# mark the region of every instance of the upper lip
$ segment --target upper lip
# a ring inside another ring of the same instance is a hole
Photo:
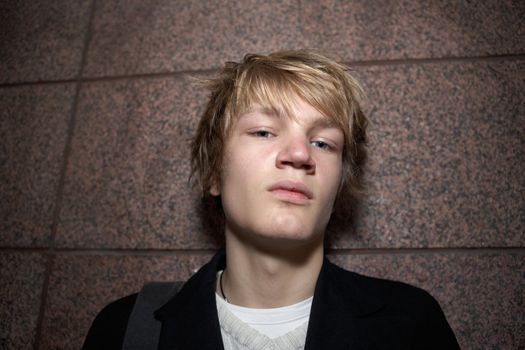
[[[313,197],[313,193],[306,185],[301,182],[290,180],[283,180],[275,183],[268,188],[269,191],[278,190],[276,189],[281,189],[289,191],[301,193],[305,195],[308,199],[312,199]]]

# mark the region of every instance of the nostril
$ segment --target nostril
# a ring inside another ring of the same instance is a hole
[[[291,167],[304,170],[310,173],[315,169],[315,163],[312,157],[310,145],[307,139],[303,139],[299,140],[295,140],[290,142],[284,147],[280,151],[277,156],[276,163],[277,167],[281,168],[286,167]]]

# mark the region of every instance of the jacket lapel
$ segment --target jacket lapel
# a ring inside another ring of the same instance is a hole
[[[367,345],[362,342],[363,323],[366,316],[380,310],[384,304],[379,300],[368,295],[360,285],[360,280],[355,273],[346,271],[331,263],[325,258],[316,284],[306,339],[305,350],[328,349],[367,349]],[[178,293],[164,305],[155,312],[155,318],[162,322],[158,349],[163,350],[197,349],[204,350],[224,350],[215,299],[216,272],[226,267],[226,259],[224,251],[220,251],[212,260],[191,277]]]
[[[215,289],[216,271],[225,268],[225,254],[222,250],[215,257],[188,280],[177,295],[155,312],[155,318],[162,322],[158,349],[163,350],[192,349],[213,350],[223,350],[223,346],[215,298]]]
[[[316,286],[310,317],[306,341],[305,350],[324,349],[368,349],[366,344],[363,344],[361,334],[363,322],[367,315],[374,313],[382,308],[383,303],[379,300],[366,294],[360,287],[359,281],[354,273],[346,271],[331,263],[325,258]]]

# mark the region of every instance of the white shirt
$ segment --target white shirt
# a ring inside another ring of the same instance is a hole
[[[225,350],[295,350],[304,349],[309,318],[313,297],[292,305],[278,308],[260,309],[242,307],[228,303],[216,292],[216,302],[223,341]]]

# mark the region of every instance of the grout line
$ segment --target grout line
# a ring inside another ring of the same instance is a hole
[[[466,254],[505,253],[516,253],[521,254],[525,253],[525,247],[438,247],[430,247],[426,248],[376,248],[336,249],[327,249],[325,254],[334,254],[349,255],[353,254],[358,255],[368,255],[366,254],[375,255],[398,254],[458,254],[456,253]]]
[[[206,249],[158,249],[152,248],[132,249],[126,248],[122,249],[118,248],[53,248],[53,254],[58,255],[70,255],[74,254],[89,255],[186,255],[203,254],[203,255],[216,253],[219,249],[210,248]],[[24,247],[0,247],[0,253],[44,253],[49,252],[49,248],[31,247],[28,248]]]
[[[71,146],[73,138],[76,117],[78,106],[78,102],[81,89],[81,82],[75,82],[75,90],[71,106],[71,110],[69,120],[62,160],[62,164],[57,192],[56,196],[55,205],[52,222],[51,236],[49,244],[50,250],[53,251],[54,247],[56,233],[58,228],[58,224],[60,215],[63,194],[68,163],[71,151]],[[82,69],[82,65],[84,61],[84,53],[81,63],[80,72]]]
[[[94,77],[81,77],[73,79],[19,82],[0,84],[0,88],[19,87],[19,86],[59,84],[70,83],[107,82],[123,80],[144,79],[155,79],[180,76],[181,75],[205,75],[216,74],[221,70],[220,66],[215,68],[203,69],[158,72],[154,73],[141,73],[125,75],[118,75]],[[345,61],[344,64],[350,67],[369,67],[384,66],[407,65],[418,65],[442,63],[461,63],[502,61],[513,60],[521,60],[525,59],[525,54],[509,54],[505,55],[480,56],[464,57],[421,58],[392,59],[384,60]],[[83,69],[85,57],[83,57],[82,68]]]
[[[84,71],[90,44],[91,42],[93,30],[93,23],[95,15],[97,4],[97,0],[92,0],[90,12],[86,33],[84,40],[84,45],[82,53],[80,66],[77,79],[80,81],[84,81],[82,79]]]
[[[62,164],[56,196],[54,209],[52,219],[51,234],[49,240],[49,246],[45,250],[48,255],[48,261],[46,265],[46,270],[42,289],[39,312],[35,334],[34,345],[34,349],[37,350],[40,348],[40,344],[42,332],[42,325],[45,316],[49,282],[55,255],[55,242],[58,226],[62,202],[68,162],[71,151],[71,146],[74,132],[76,115],[78,106],[78,102],[82,83],[80,79],[85,65],[89,41],[91,36],[92,24],[94,15],[96,0],[92,0],[88,19],[79,69],[75,83],[75,91],[72,102],[65,145],[63,153]]]
[[[301,1],[302,0],[297,0],[296,5],[297,3],[297,29],[300,35],[300,39],[303,40],[304,40],[305,36],[304,31],[303,18],[302,13],[303,15],[303,5]]]
[[[160,249],[136,249],[138,250],[130,249],[63,249],[59,252],[63,255],[93,255],[116,256],[159,256],[190,255],[208,255],[215,254],[219,249]]]
[[[75,87],[75,92],[73,98],[69,120],[67,134],[63,153],[62,164],[56,196],[55,202],[55,206],[52,218],[51,234],[48,247],[50,252],[53,252],[55,248],[55,242],[59,221],[64,189],[66,180],[65,180],[68,162],[71,151],[71,147],[75,125],[76,115],[81,84],[77,83]]]
[[[81,61],[78,74],[77,79],[82,82],[83,78],[84,71],[87,58],[87,54],[88,54],[93,32],[93,24],[96,10],[97,6],[97,0],[92,0],[90,12],[87,27],[86,34],[84,40],[84,44],[82,52]]]
[[[219,249],[160,249],[150,248],[130,249],[108,248],[53,248],[52,251],[48,248],[32,248],[0,247],[0,252],[33,253],[44,253],[48,252],[57,255],[81,254],[88,255],[196,255],[200,254],[205,255],[214,253]],[[503,252],[508,253],[525,253],[525,247],[438,247],[422,248],[356,248],[326,249],[326,254],[424,254],[461,253],[474,254]]]
[[[44,85],[52,85],[61,84],[74,83],[79,81],[78,79],[74,78],[70,79],[65,79],[53,80],[39,81],[41,80],[33,81],[20,82],[10,83],[0,84],[0,88],[14,88],[23,86]]]
[[[126,80],[145,79],[157,79],[174,77],[188,75],[209,75],[218,73],[221,68],[210,68],[212,69],[189,70],[185,70],[169,72],[141,73],[125,75],[119,75],[95,77],[86,77],[69,79],[44,81],[22,82],[0,84],[0,88],[5,88],[38,85],[50,85],[54,84],[77,83],[106,82]]]
[[[53,252],[55,245],[55,241],[59,220],[64,188],[66,180],[67,167],[70,155],[76,122],[76,117],[78,109],[78,105],[82,84],[81,76],[85,65],[89,42],[91,37],[92,25],[96,4],[96,0],[92,0],[88,22],[85,36],[80,65],[77,78],[75,80],[76,84],[71,109],[66,140],[64,149],[62,166],[56,198],[55,209],[53,215],[53,220],[49,247],[51,252]]]
[[[43,283],[40,298],[40,304],[35,332],[33,347],[34,350],[38,350],[40,347],[40,343],[42,331],[42,327],[44,318],[49,284],[51,272],[54,262],[54,256],[52,253],[47,255],[47,258]]]
[[[146,79],[150,79],[167,78],[188,75],[208,75],[215,74],[219,72],[221,68],[212,68],[208,69],[184,70],[170,72],[168,71],[164,72],[148,73],[143,73],[124,75],[105,76],[97,77],[89,77],[83,78],[83,81],[88,82],[106,82],[123,80]]]
[[[507,54],[483,56],[459,57],[454,57],[422,58],[411,58],[395,59],[375,60],[353,61],[347,61],[343,64],[350,66],[382,66],[399,65],[422,64],[449,63],[458,63],[463,62],[467,63],[474,62],[500,61],[511,60],[520,60],[525,59],[525,53],[521,53],[517,54]]]
[[[67,134],[63,154],[58,187],[56,195],[55,206],[52,219],[51,236],[49,242],[49,247],[50,251],[54,251],[55,239],[59,221],[66,175],[68,162],[71,150],[71,146],[75,124],[75,120],[81,83],[76,83],[73,98],[71,105],[71,111],[69,117],[69,122],[67,128]]]

